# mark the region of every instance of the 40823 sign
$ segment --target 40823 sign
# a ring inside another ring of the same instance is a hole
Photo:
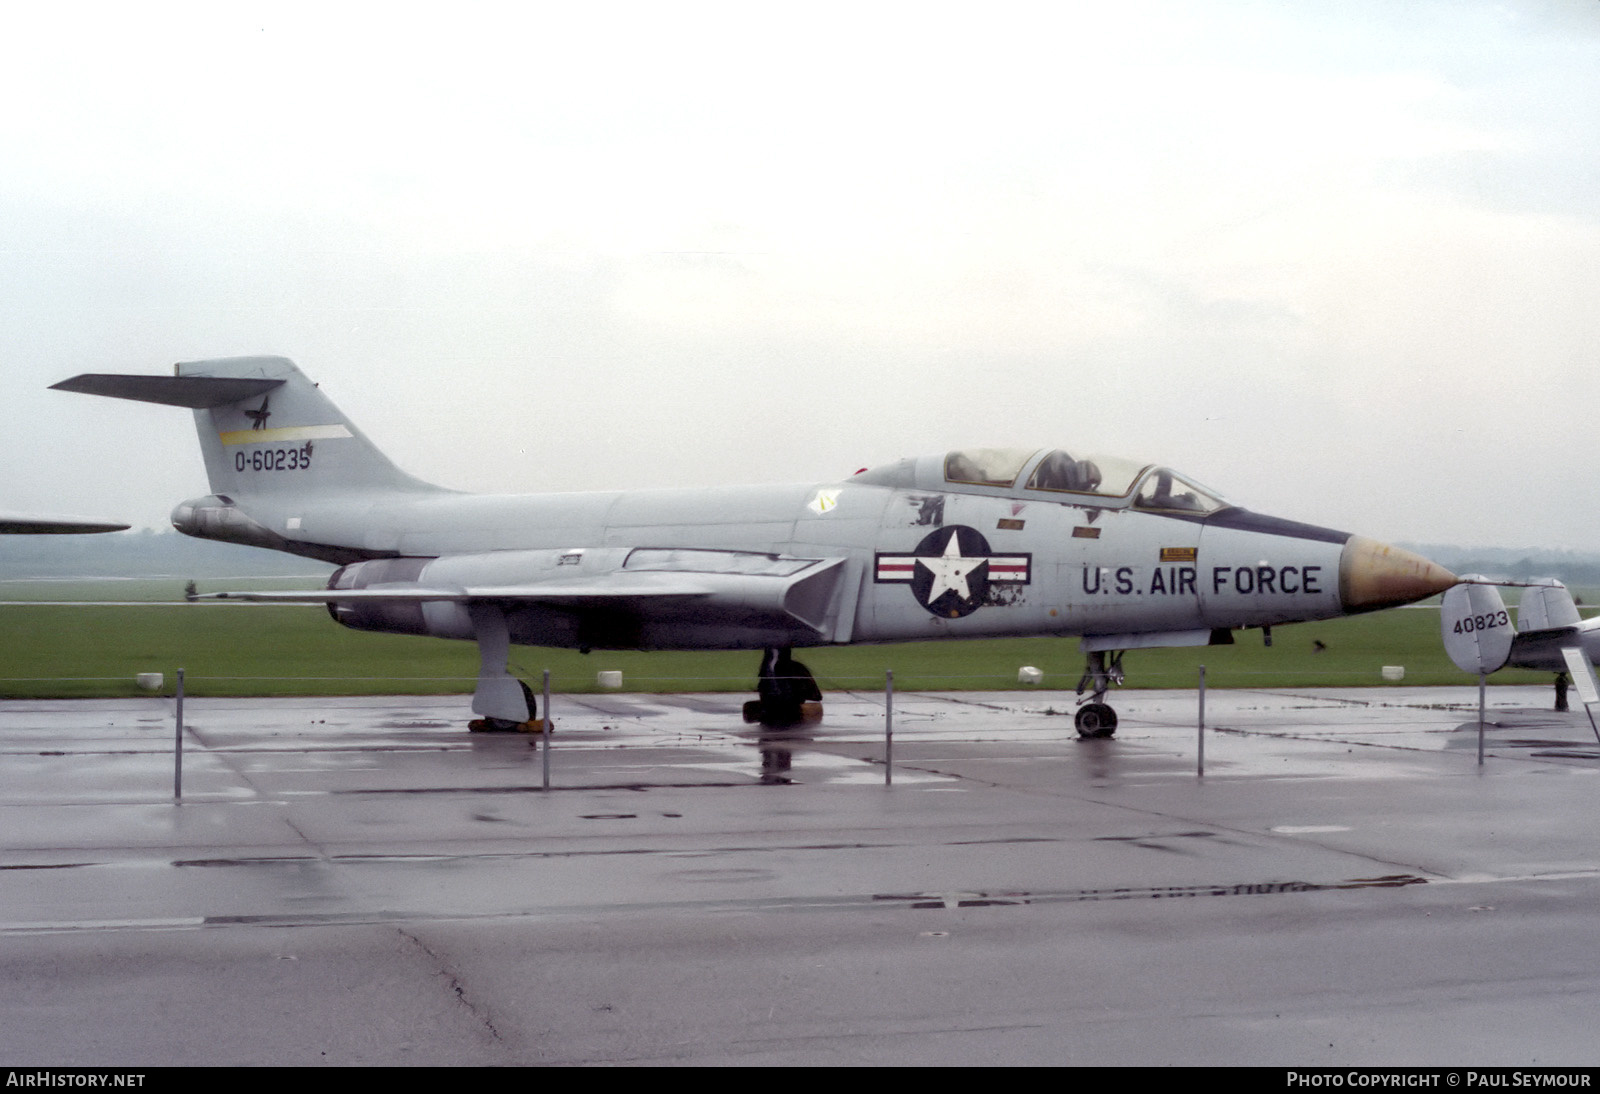
[[[1460,634],[1468,634],[1509,625],[1510,621],[1507,611],[1501,610],[1462,618],[1456,622],[1453,628],[1453,633]]]

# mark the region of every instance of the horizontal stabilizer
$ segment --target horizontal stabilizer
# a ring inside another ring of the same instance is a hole
[[[263,394],[283,385],[283,379],[194,376],[132,375],[89,373],[76,376],[52,385],[51,389],[196,409],[216,407],[240,402]]]

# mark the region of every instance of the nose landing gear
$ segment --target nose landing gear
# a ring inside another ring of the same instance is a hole
[[[1087,654],[1087,668],[1077,687],[1077,694],[1082,695],[1087,687],[1092,689],[1088,702],[1081,701],[1075,719],[1076,729],[1082,738],[1108,738],[1114,735],[1118,722],[1115,710],[1103,701],[1106,693],[1112,684],[1121,685],[1125,677],[1121,663],[1123,651],[1114,651],[1108,664],[1106,651],[1097,650]]]

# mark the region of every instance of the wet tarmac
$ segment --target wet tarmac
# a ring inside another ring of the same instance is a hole
[[[1600,983],[1600,747],[1584,713],[1552,714],[1549,689],[1491,688],[1485,764],[1477,763],[1476,688],[1210,692],[1204,776],[1197,776],[1194,693],[1122,691],[1115,740],[1078,740],[1071,695],[1049,692],[897,695],[892,786],[884,786],[882,696],[830,693],[821,725],[765,735],[739,721],[741,695],[557,696],[547,792],[542,752],[523,735],[467,735],[464,697],[188,701],[181,805],[173,803],[172,700],[0,702],[0,1058],[10,1065],[325,1064],[957,1064],[1592,1065]]]

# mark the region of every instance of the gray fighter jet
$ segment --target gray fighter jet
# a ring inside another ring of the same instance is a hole
[[[770,725],[791,722],[816,685],[788,652],[796,647],[1024,635],[1081,636],[1087,664],[1076,725],[1085,736],[1110,736],[1117,718],[1104,699],[1127,649],[1231,643],[1231,631],[1370,611],[1422,599],[1454,584],[1454,575],[1423,558],[1362,537],[1247,511],[1167,467],[1056,449],[972,449],[899,461],[834,483],[505,496],[470,495],[433,486],[400,471],[286,358],[250,357],[179,363],[173,376],[80,375],[55,388],[193,408],[212,493],[177,505],[172,524],[186,534],[290,552],[340,564],[326,590],[295,594],[227,594],[249,599],[325,601],[336,621],[353,628],[477,641],[482,663],[472,710],[509,725],[532,717],[526,689],[506,671],[509,643],[591,649],[762,649],[759,699],[747,705],[747,717]]]

